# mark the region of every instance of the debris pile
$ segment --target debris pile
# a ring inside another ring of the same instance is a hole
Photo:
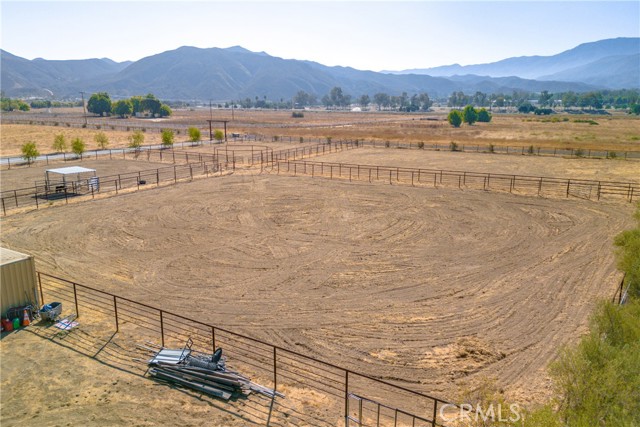
[[[222,349],[218,348],[212,355],[195,352],[191,348],[192,342],[190,338],[183,349],[152,348],[143,346],[138,347],[154,353],[153,357],[145,362],[149,367],[148,373],[155,379],[189,388],[226,401],[234,397],[243,395],[247,396],[252,392],[260,393],[272,398],[285,396],[281,393],[255,383],[239,373],[227,370],[225,365],[226,359],[222,354]]]

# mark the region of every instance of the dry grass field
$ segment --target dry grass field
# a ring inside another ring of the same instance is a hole
[[[585,150],[640,151],[640,118],[621,113],[614,113],[610,116],[557,114],[551,117],[528,115],[494,114],[491,124],[481,123],[454,129],[447,122],[445,113],[410,114],[379,112],[360,112],[304,111],[304,118],[291,118],[291,111],[253,110],[234,110],[232,119],[231,110],[214,110],[210,116],[208,109],[198,109],[194,111],[176,110],[171,118],[163,119],[141,119],[89,118],[89,126],[85,129],[66,127],[65,121],[79,125],[83,121],[80,110],[51,115],[37,112],[20,115],[20,119],[37,121],[40,116],[50,123],[58,122],[59,126],[1,124],[2,156],[19,155],[20,146],[28,141],[34,141],[43,153],[50,152],[54,134],[62,133],[71,138],[79,136],[85,140],[88,149],[96,148],[93,138],[96,132],[104,131],[110,139],[110,147],[114,148],[126,146],[131,132],[124,131],[123,126],[147,127],[145,143],[160,143],[160,135],[156,128],[182,128],[181,134],[176,136],[177,141],[188,140],[183,129],[188,126],[196,126],[201,129],[203,138],[208,139],[208,119],[219,120],[229,120],[228,133],[257,134],[269,140],[274,136],[289,136],[297,140],[300,136],[308,138],[359,139],[382,141],[392,141],[436,143],[446,145],[453,141],[462,145],[488,145],[522,147],[581,148]],[[214,128],[222,129],[222,123],[214,123]],[[112,124],[116,126],[116,130],[111,129]]]
[[[35,255],[40,270],[286,347],[351,369],[450,400],[491,377],[510,399],[524,404],[543,401],[552,394],[546,367],[563,345],[574,343],[585,330],[595,301],[612,296],[620,279],[612,252],[612,236],[631,225],[631,204],[543,198],[468,190],[422,188],[244,171],[229,176],[204,179],[87,202],[2,217],[1,245]],[[49,330],[33,329],[5,336],[0,343],[2,357],[3,425],[64,425],[47,417],[68,420],[69,425],[100,425],[111,424],[156,425],[161,419],[195,425],[249,425],[262,416],[239,415],[219,402],[159,385],[103,361],[100,347],[79,351],[98,332],[82,325],[69,339],[52,337]],[[499,116],[492,124],[454,130],[440,122],[384,113],[379,124],[364,114],[305,113],[309,135],[367,139],[388,131],[382,138],[439,138],[450,142],[453,133],[468,141],[506,141],[510,144],[563,144],[594,131],[597,148],[637,147],[638,120],[620,116],[595,119],[601,124],[527,122],[517,116]],[[602,179],[634,180],[640,167],[634,161],[577,159],[365,148],[319,157],[312,160]],[[305,126],[271,112],[255,112],[255,128],[245,116],[246,131],[301,135]],[[2,187],[38,176],[40,166],[2,171]],[[158,167],[143,161],[101,161],[94,165],[106,171]],[[308,412],[321,418],[323,397],[310,393],[307,406],[287,410],[287,416]],[[13,125],[2,124],[2,151],[19,143],[4,132]],[[278,426],[315,424],[296,417],[278,421]],[[59,373],[64,373],[43,386],[42,377]],[[8,411],[8,406],[26,405],[21,412]],[[305,397],[305,389],[289,391]],[[55,127],[37,126],[42,133]],[[186,420],[175,415],[187,412]]]

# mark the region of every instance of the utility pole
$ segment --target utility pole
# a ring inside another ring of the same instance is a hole
[[[209,124],[210,138],[210,143],[213,139],[212,128],[212,123],[213,119],[212,114],[212,103],[211,99],[209,104],[210,110],[210,120],[208,120]]]
[[[81,91],[82,98],[82,102],[84,115],[84,122],[86,128],[87,122],[86,109],[84,99],[84,91]]]

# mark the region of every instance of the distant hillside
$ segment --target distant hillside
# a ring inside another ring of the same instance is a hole
[[[633,55],[610,56],[584,65],[559,72],[553,74],[539,77],[539,80],[556,80],[565,81],[582,82],[598,86],[603,86],[613,89],[634,88],[638,88],[640,84],[640,53]]]
[[[617,38],[582,44],[574,48],[552,56],[525,56],[506,59],[493,63],[463,66],[457,64],[432,68],[398,71],[393,74],[419,74],[444,77],[469,74],[496,77],[515,76],[528,79],[569,81],[590,84],[612,88],[640,88],[640,82],[640,62],[636,59],[640,51],[640,38]],[[616,83],[625,81],[624,85]]]
[[[513,58],[502,61],[514,70],[526,60],[536,70],[537,80],[511,74],[496,76],[487,74],[445,77],[415,74],[396,74],[357,70],[349,67],[329,67],[312,61],[288,60],[271,56],[263,52],[255,53],[238,46],[224,49],[184,47],[150,56],[131,63],[117,63],[107,59],[94,59],[67,61],[27,60],[1,50],[2,72],[2,89],[7,96],[43,95],[51,90],[55,96],[77,98],[80,91],[88,92],[105,91],[115,98],[152,93],[164,100],[234,100],[266,96],[269,100],[289,99],[301,90],[321,97],[338,85],[345,93],[355,97],[383,92],[392,95],[426,93],[432,98],[449,96],[453,91],[496,93],[510,93],[515,90],[534,92],[545,90],[554,92],[571,91],[580,92],[611,87],[610,73],[618,73],[616,80],[622,85],[633,84],[633,65],[626,54],[630,47],[612,47],[610,41],[604,41],[596,47],[587,48],[585,44],[557,56],[555,61],[546,60],[548,67],[541,66],[540,57]],[[601,57],[599,61],[584,62],[585,51],[603,53],[608,45],[609,52],[617,53],[616,57]],[[615,39],[626,45],[637,39]]]
[[[0,59],[2,67],[1,76],[2,89],[7,95],[22,96],[46,96],[46,89],[58,95],[67,94],[73,86],[76,91],[83,90],[80,82],[94,81],[101,78],[114,75],[128,66],[131,62],[118,63],[108,59],[64,60],[48,60],[37,58],[31,61],[13,55],[0,49]]]

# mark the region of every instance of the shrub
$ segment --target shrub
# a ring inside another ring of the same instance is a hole
[[[39,151],[37,150],[35,142],[30,141],[21,146],[21,150],[23,159],[29,164],[31,164],[33,160],[39,156]]]
[[[451,141],[449,145],[450,150],[453,151],[458,151],[458,144],[456,142],[452,141]]]
[[[224,140],[224,134],[221,130],[217,129],[216,129],[213,134],[214,139],[220,143]]]
[[[467,105],[464,109],[462,114],[463,116],[463,121],[468,124],[473,125],[478,119],[478,114],[477,112],[472,105]]]
[[[490,113],[484,108],[482,108],[478,113],[478,117],[477,121],[479,122],[483,122],[487,123],[491,121],[492,117]]]
[[[195,127],[190,127],[188,128],[189,140],[192,142],[196,142],[200,141],[201,137],[201,133],[199,129]]]
[[[388,148],[390,147],[390,141],[385,141],[385,147]]]
[[[86,145],[82,138],[78,137],[72,141],[71,148],[73,153],[80,157],[82,156],[86,149]]]
[[[103,132],[97,132],[99,133],[95,134],[94,139],[97,144],[99,148],[104,150],[108,145],[108,139],[107,135]]]
[[[534,153],[534,146],[532,145],[530,145],[527,150],[527,153],[531,155],[535,154]]]
[[[579,148],[574,150],[574,155],[577,157],[584,157],[585,155],[585,153],[583,149]]]
[[[424,144],[425,146],[424,142],[420,141],[417,145],[419,149],[424,149]]]
[[[54,136],[53,149],[57,152],[64,152],[66,149],[67,145],[65,137],[63,134],[58,134]]]
[[[462,113],[458,110],[452,110],[449,114],[447,118],[449,123],[456,128],[460,127],[461,123],[462,125],[463,117]]]
[[[491,153],[495,153],[495,146],[493,144],[489,144],[488,149],[489,152]]]
[[[174,133],[172,130],[168,129],[163,129],[161,132],[161,138],[163,147],[167,148],[172,146],[174,143]]]
[[[608,151],[606,157],[610,159],[614,159],[617,158],[617,153],[614,151]]]
[[[303,112],[299,112],[295,111],[292,113],[292,117],[295,118],[302,118],[304,117],[304,113]]]
[[[133,148],[134,149],[139,150],[143,143],[145,138],[143,133],[139,130],[136,130],[133,134],[129,136],[129,148]]]
[[[549,108],[537,108],[534,110],[534,114],[539,115],[549,115],[553,113],[553,110]]]
[[[637,425],[640,421],[640,401],[637,397],[640,390],[639,358],[640,352],[640,302],[633,300],[622,307],[609,302],[602,303],[591,320],[590,333],[581,340],[577,347],[564,349],[558,361],[551,365],[551,372],[560,391],[559,414],[568,426],[614,425],[625,426]]]

